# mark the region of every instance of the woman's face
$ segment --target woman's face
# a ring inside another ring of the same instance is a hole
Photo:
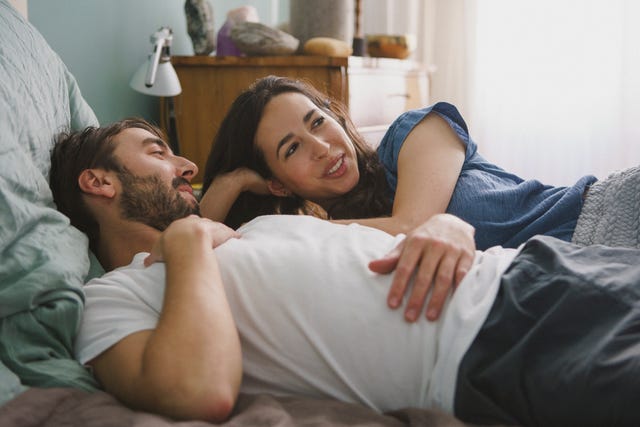
[[[346,193],[355,187],[359,179],[359,175],[355,147],[340,124],[304,95],[293,92],[278,95],[270,100],[265,108],[257,129],[255,142],[264,155],[266,162],[274,177],[270,187],[272,192],[277,195],[285,195],[292,193],[326,207],[333,199]]]

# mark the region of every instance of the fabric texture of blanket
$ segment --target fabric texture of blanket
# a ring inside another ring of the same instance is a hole
[[[571,242],[584,246],[598,244],[636,248],[640,248],[640,166],[613,173],[607,179],[593,183],[588,192]]]
[[[0,427],[151,427],[210,427],[216,425],[224,427],[262,426],[267,427],[293,427],[304,426],[327,427],[353,426],[372,427],[468,427],[472,426],[442,412],[413,409],[405,409],[384,414],[378,413],[361,406],[337,401],[290,397],[277,397],[265,394],[255,395],[240,395],[238,403],[230,418],[225,423],[215,424],[202,421],[177,421],[147,413],[133,411],[123,406],[112,396],[104,392],[88,393],[79,390],[58,388],[48,389],[33,388],[19,396],[0,409]]]

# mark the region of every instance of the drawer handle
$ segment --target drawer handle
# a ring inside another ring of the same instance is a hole
[[[390,94],[386,96],[390,98],[395,97],[400,97],[408,99],[410,98],[410,95],[407,93],[400,93],[396,94]]]

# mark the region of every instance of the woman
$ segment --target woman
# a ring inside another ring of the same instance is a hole
[[[391,125],[376,153],[363,140],[343,107],[305,83],[285,78],[270,76],[258,81],[236,99],[220,127],[205,169],[203,214],[236,227],[259,214],[272,213],[325,213],[327,218],[372,226],[394,234],[406,232],[436,214],[446,212],[459,217],[474,226],[477,247],[482,250],[492,246],[516,247],[538,233],[568,241],[572,239],[588,190],[597,181],[594,176],[584,176],[571,187],[556,187],[545,185],[536,180],[524,180],[486,161],[478,152],[464,121],[454,106],[444,103],[404,113]],[[622,180],[637,200],[640,173],[637,168],[624,175]],[[629,245],[637,246],[637,220],[636,237]]]

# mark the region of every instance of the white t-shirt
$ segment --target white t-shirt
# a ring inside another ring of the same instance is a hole
[[[363,404],[383,412],[410,406],[426,408],[436,407],[451,412],[458,365],[487,315],[497,292],[500,276],[516,254],[516,250],[493,249],[477,253],[472,269],[453,295],[440,321],[431,323],[423,319],[411,324],[404,321],[402,311],[387,308],[386,299],[393,275],[377,275],[368,269],[368,262],[384,255],[401,241],[403,236],[394,237],[379,230],[354,224],[340,225],[307,216],[274,215],[257,218],[240,228],[241,238],[232,239],[215,249],[227,295],[242,342],[244,376],[241,392],[333,398]],[[117,269],[89,282],[85,287],[86,303],[81,329],[76,344],[76,356],[84,364],[132,332],[154,328],[159,318],[164,293],[165,271],[162,262],[146,268],[142,265],[146,254],[140,253],[128,266]]]

